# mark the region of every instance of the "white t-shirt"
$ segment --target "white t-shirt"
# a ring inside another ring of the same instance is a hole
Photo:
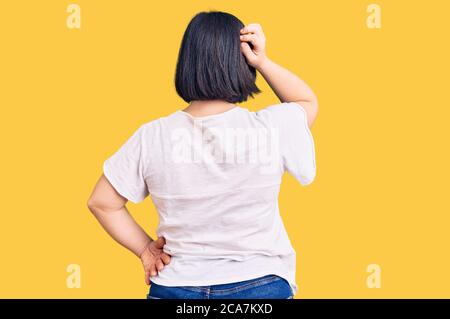
[[[316,173],[314,140],[308,126],[305,109],[296,102],[273,104],[254,113],[238,106],[223,113],[202,117],[195,117],[181,110],[141,125],[133,134],[103,165],[104,174],[118,192],[133,203],[139,203],[149,194],[158,212],[159,223],[156,233],[166,239],[164,251],[172,256],[171,262],[151,281],[164,286],[200,286],[228,283],[247,280],[270,274],[281,276],[289,282],[293,292],[298,292],[295,278],[296,256],[279,213],[278,196],[283,173],[288,170],[302,185],[308,185],[314,180]]]

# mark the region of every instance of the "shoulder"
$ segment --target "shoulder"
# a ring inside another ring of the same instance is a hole
[[[268,106],[255,112],[258,117],[265,118],[269,119],[270,121],[283,127],[293,125],[302,125],[307,124],[307,115],[305,109],[301,105],[296,102],[281,102],[283,103],[273,104]]]
[[[282,118],[292,116],[290,115],[301,116],[306,117],[306,112],[305,110],[299,103],[295,102],[283,102],[276,104],[270,105],[256,112],[256,113],[261,114],[266,114],[271,116],[274,117]]]
[[[172,128],[180,125],[180,115],[178,110],[169,114],[161,116],[162,117],[141,122],[140,126],[136,130],[139,136],[148,144],[155,144],[159,143],[160,137],[170,132]]]
[[[171,122],[177,117],[178,111],[176,111],[166,115],[162,116],[158,118],[149,120],[142,122],[138,130],[145,134],[152,133],[156,131],[160,130],[163,125]]]

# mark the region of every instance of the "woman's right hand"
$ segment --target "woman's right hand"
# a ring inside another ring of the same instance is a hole
[[[266,40],[261,25],[257,23],[251,23],[246,26],[240,30],[241,49],[245,57],[246,57],[247,63],[257,69],[259,68],[266,59],[265,48],[265,44]],[[251,43],[252,47],[248,44]]]
[[[145,278],[145,283],[150,286],[150,276],[156,276],[158,272],[162,270],[164,267],[170,263],[171,256],[165,253],[163,250],[165,243],[164,237],[160,237],[156,240],[153,240],[147,245],[142,253],[141,252],[140,258],[144,268]]]

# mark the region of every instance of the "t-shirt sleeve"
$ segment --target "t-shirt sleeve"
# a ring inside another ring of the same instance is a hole
[[[144,125],[141,125],[115,153],[104,161],[103,166],[103,173],[118,193],[130,201],[136,204],[144,200],[149,193],[145,179],[145,174],[146,170],[145,165],[145,151],[143,146],[144,132]]]
[[[315,146],[313,137],[307,122],[307,115],[305,109],[299,104],[295,102],[287,102],[273,105],[272,105],[260,111],[266,112],[268,116],[280,130],[280,151],[284,169],[292,175],[304,186],[311,184],[315,178],[316,174]]]

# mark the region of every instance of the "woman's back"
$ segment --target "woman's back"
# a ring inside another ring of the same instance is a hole
[[[270,59],[265,52],[266,38],[261,25],[256,23],[245,24],[231,13],[214,11],[197,13],[188,24],[183,36],[177,60],[174,83],[177,94],[189,105],[185,109],[141,125],[119,150],[104,162],[102,175],[88,201],[88,207],[111,237],[139,257],[144,269],[146,284],[155,283],[148,296],[159,298],[185,298],[185,290],[207,291],[206,298],[233,296],[243,298],[279,298],[292,297],[297,290],[295,279],[295,254],[280,216],[277,200],[283,173],[288,170],[303,186],[312,183],[316,173],[314,142],[310,130],[318,112],[318,101],[312,89],[297,75]],[[139,203],[149,195],[152,199],[159,214],[158,239],[152,239],[132,217],[125,206],[128,201]],[[262,92],[256,84],[257,73],[262,75],[281,103],[272,105],[257,112],[251,112],[234,104],[244,102]],[[170,288],[174,286],[195,286],[188,288]],[[242,288],[248,292],[234,294]]]
[[[249,279],[268,274],[276,274],[288,280],[293,290],[297,290],[295,282],[295,252],[291,245],[278,210],[278,196],[282,174],[287,170],[304,185],[311,183],[316,173],[314,142],[308,127],[305,110],[296,103],[280,103],[255,112],[237,106],[223,113],[198,118],[180,110],[162,118],[143,124],[119,150],[104,163],[104,173],[119,192],[137,204],[149,194],[159,214],[158,235],[167,239],[163,250],[172,256],[171,262],[151,281],[164,286],[196,286],[225,283]]]

